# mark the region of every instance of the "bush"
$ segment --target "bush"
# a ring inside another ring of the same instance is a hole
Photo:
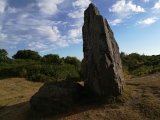
[[[19,50],[16,54],[12,56],[14,59],[25,59],[36,60],[40,60],[41,58],[42,57],[38,54],[39,53],[31,50]]]
[[[59,81],[67,79],[75,79],[79,78],[79,74],[77,70],[76,70],[74,66],[67,64],[63,64],[65,65],[34,65],[27,68],[27,76],[28,80],[35,81],[45,82],[52,81]]]
[[[8,68],[0,69],[0,76],[3,77],[25,77],[26,75],[26,71],[21,65],[20,67],[16,67]]]
[[[127,77],[131,75],[133,77],[141,76],[154,73],[160,71],[160,55],[151,55],[153,56],[140,55],[136,53],[133,53],[128,55],[122,52],[121,55],[123,70],[124,72],[125,70],[125,78],[127,75]]]
[[[48,82],[52,80],[51,78],[42,74],[37,74],[35,75],[30,76],[27,78],[31,81],[38,82]]]

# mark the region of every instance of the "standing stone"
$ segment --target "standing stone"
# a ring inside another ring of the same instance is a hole
[[[97,8],[91,3],[84,13],[84,24],[82,29],[83,35],[83,47],[84,57],[82,61],[82,63],[81,70],[85,80],[84,84],[85,88],[86,89],[95,94],[99,96],[120,95],[122,92],[124,85],[124,80],[122,72],[122,66],[119,52],[119,48],[117,43],[115,40],[114,35],[106,19],[101,16]]]

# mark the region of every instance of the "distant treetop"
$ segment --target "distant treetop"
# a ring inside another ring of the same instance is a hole
[[[16,54],[12,56],[12,58],[17,59],[27,59],[36,60],[40,60],[41,58],[42,57],[38,54],[39,53],[31,50],[19,50]]]

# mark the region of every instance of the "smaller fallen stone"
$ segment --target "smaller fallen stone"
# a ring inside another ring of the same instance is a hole
[[[80,97],[83,90],[83,86],[78,83],[72,81],[66,80],[58,82],[52,82],[46,83],[40,88],[38,92],[33,95],[30,100],[31,109],[32,109],[39,112],[47,115],[52,114],[58,114],[63,112],[68,111],[72,108],[75,103]]]

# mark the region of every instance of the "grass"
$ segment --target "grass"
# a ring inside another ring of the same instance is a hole
[[[0,115],[2,113],[4,108],[6,107],[4,106],[0,106]]]
[[[145,77],[142,77],[135,79],[131,83],[136,86],[135,89],[138,93],[138,90],[142,92],[140,92],[139,101],[134,105],[137,110],[145,117],[149,119],[159,119],[160,117],[160,74],[159,73]]]
[[[44,114],[45,113],[40,113],[34,110],[29,108],[26,114],[26,118],[28,119],[32,119],[30,120],[35,119],[40,119],[44,117],[45,117]]]
[[[110,97],[102,104],[93,100],[83,101],[78,104],[70,111],[62,114],[45,117],[41,114],[34,111],[30,109],[29,100],[32,95],[44,84],[41,83],[33,83],[21,78],[16,78],[0,80],[0,120],[8,120],[17,119],[22,120],[26,119],[26,118],[30,120],[34,119],[57,120],[80,120],[78,119],[87,120],[152,120],[152,119],[156,120],[160,120],[160,73],[150,75],[137,78],[133,78],[126,81],[126,85],[124,91],[122,95],[117,97]]]
[[[160,104],[159,100],[155,99],[148,99],[146,100],[145,98],[143,101],[142,99],[138,105],[137,105],[141,113],[142,112],[144,115],[145,116],[149,118],[152,119],[160,118]]]
[[[159,77],[155,78],[153,76],[151,79],[147,80],[144,82],[141,81],[141,85],[140,83],[139,88],[143,90],[142,93],[142,97],[139,103],[136,105],[137,107],[143,115],[150,119],[156,119],[160,118],[160,81]]]
[[[24,120],[23,119],[26,113],[25,113],[28,109],[30,107],[28,101],[29,101],[31,96],[44,84],[40,83],[35,83],[27,81],[23,78],[11,78],[7,79],[4,79],[0,80],[0,118],[1,120],[20,119]]]

